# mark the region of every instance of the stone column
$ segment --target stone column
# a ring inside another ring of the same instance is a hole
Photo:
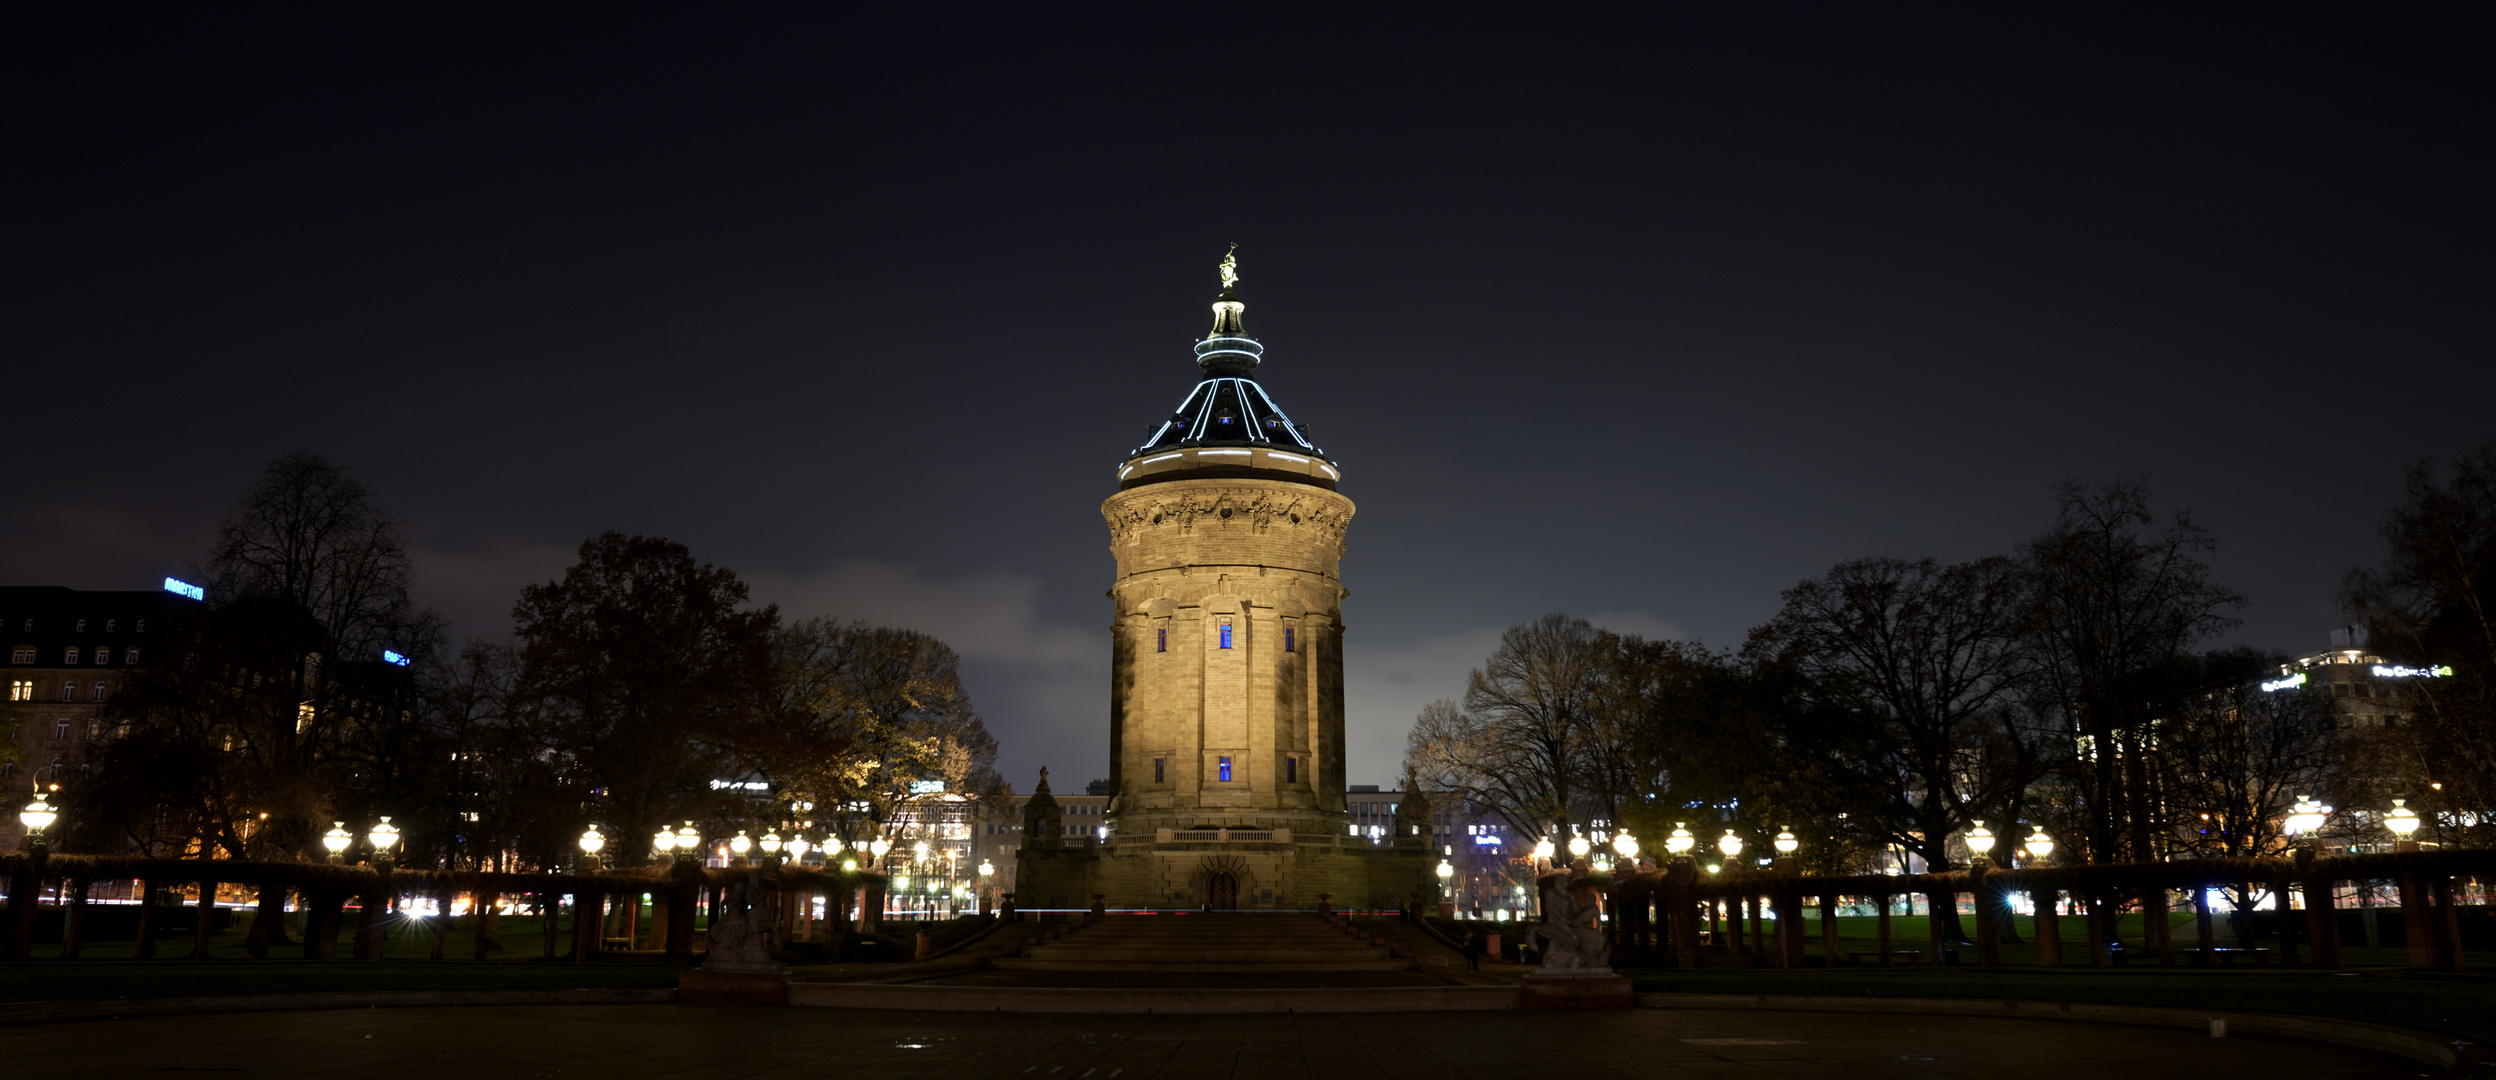
[[[2034,914],[2034,931],[2037,965],[2043,967],[2059,967],[2062,962],[2059,926],[2059,892],[2053,888],[2040,886],[2031,890],[2031,898]]]
[[[64,921],[63,959],[79,959],[83,947],[84,921],[87,910],[87,902],[91,881],[84,877],[65,883],[64,900],[67,905]]]
[[[204,960],[209,958],[209,946],[214,927],[215,899],[218,882],[212,877],[199,882],[200,895],[196,907],[196,922],[194,947],[192,955],[194,959]]]

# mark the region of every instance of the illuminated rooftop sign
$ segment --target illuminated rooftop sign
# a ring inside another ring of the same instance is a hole
[[[2271,692],[2303,686],[2308,682],[2306,673],[2299,672],[2291,676],[2276,680],[2262,682],[2259,687],[2266,692]]]
[[[192,599],[204,601],[204,588],[167,576],[163,582],[163,590]]]
[[[2455,675],[2454,668],[2449,665],[2415,668],[2400,666],[2374,665],[2370,671],[2375,677],[2396,678],[2421,677],[2449,677]]]
[[[382,654],[382,659],[387,663],[403,667],[410,665],[413,660],[409,657],[392,650],[385,649]]]
[[[759,791],[769,791],[769,786],[768,782],[754,781],[731,781],[714,779],[709,782],[710,788],[715,791],[724,790]]]
[[[910,791],[912,795],[940,794],[945,791],[945,783],[941,780],[920,780],[911,782]]]

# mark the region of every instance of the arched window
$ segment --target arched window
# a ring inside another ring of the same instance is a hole
[[[1224,622],[1219,629],[1219,648],[1228,650],[1232,648],[1232,625]]]
[[[66,718],[56,719],[54,734],[53,737],[55,741],[65,741],[70,737],[71,721]]]
[[[136,621],[135,628],[136,633],[146,633],[146,621],[143,619]]]
[[[103,681],[98,681],[93,684],[92,693],[92,701],[99,702],[106,700],[107,684]]]
[[[75,628],[75,632],[84,633],[87,628],[87,620],[81,619],[76,621]]]
[[[67,702],[74,701],[77,683],[73,681],[64,681],[61,701]]]
[[[104,632],[109,634],[116,632],[117,620],[107,620]]]
[[[109,665],[112,653],[110,647],[98,647],[95,651],[95,663],[99,665]]]
[[[20,646],[13,649],[12,662],[20,664],[33,664],[37,661],[36,649],[32,646]]]
[[[123,650],[124,658],[123,662],[126,664],[138,664],[140,658],[138,649],[134,647]]]
[[[63,662],[65,666],[79,664],[81,655],[81,650],[74,646],[65,648],[63,655]]]

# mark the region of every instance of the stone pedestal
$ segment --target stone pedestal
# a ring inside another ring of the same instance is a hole
[[[788,1004],[787,977],[777,974],[694,971],[681,975],[676,1000],[680,1004],[770,1005],[781,1006]]]
[[[1529,975],[1523,980],[1519,1006],[1529,1009],[1627,1009],[1633,1006],[1631,979],[1606,972],[1599,974],[1569,975]]]

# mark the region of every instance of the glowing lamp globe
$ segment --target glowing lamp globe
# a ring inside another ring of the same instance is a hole
[[[2024,841],[2024,847],[2033,859],[2042,860],[2050,856],[2055,846],[2053,839],[2042,831],[2041,826],[2032,828],[2032,834]]]
[[[1965,842],[1971,852],[1980,857],[1987,855],[1995,845],[1996,837],[1984,826],[1984,822],[1980,819],[1973,822],[1975,827],[1965,836]]]
[[[18,814],[21,822],[28,830],[30,834],[39,833],[50,826],[57,818],[57,811],[49,805],[44,794],[38,790],[33,800]]]
[[[676,837],[678,849],[689,852],[701,846],[701,836],[691,821],[687,821],[683,827],[677,830]]]
[[[1547,862],[1553,858],[1557,850],[1552,840],[1547,835],[1534,846],[1533,853],[1535,858]]]
[[[662,826],[654,835],[652,841],[654,850],[662,854],[670,852],[676,847],[676,836],[674,832]]]
[[[596,825],[592,823],[577,840],[577,845],[584,854],[595,856],[602,850],[606,842]],[[343,830],[335,830],[340,835],[343,839]],[[340,849],[333,847],[333,852]]]
[[[989,860],[983,859],[977,867],[977,872],[979,876],[984,877],[992,876],[994,872],[994,866]]]
[[[741,831],[727,842],[732,853],[738,857],[744,857],[750,850],[753,842]]]
[[[2311,796],[2300,795],[2295,805],[2287,816],[2285,822],[2287,832],[2291,835],[2312,833],[2320,829],[2327,816],[2327,810],[2312,800]]]
[[[891,848],[890,840],[879,836],[869,845],[870,854],[876,859],[881,860]]]
[[[1444,882],[1451,878],[1456,870],[1448,860],[1444,859],[1435,867],[1435,874]]]
[[[1615,835],[1612,840],[1612,846],[1617,854],[1623,859],[1634,859],[1640,850],[1640,844],[1633,835],[1624,831]]]
[[[1798,851],[1800,846],[1799,840],[1791,831],[1789,827],[1781,830],[1773,842],[1775,849],[1782,855],[1791,855]]]
[[[331,855],[341,855],[353,844],[353,836],[345,830],[343,821],[334,822],[333,828],[323,835],[322,844]]]
[[[1744,847],[1744,841],[1729,827],[1716,843],[1719,849],[1726,858],[1731,859],[1740,855]]]
[[[774,832],[768,832],[760,841],[761,848],[767,855],[776,854],[784,847],[784,841]]]
[[[399,842],[400,831],[392,825],[388,816],[381,816],[379,822],[367,833],[367,839],[376,852],[387,852]]]
[[[802,861],[805,855],[812,847],[809,841],[801,835],[792,837],[784,846],[792,861]]]
[[[2399,840],[2406,841],[2415,833],[2422,823],[2421,819],[2412,811],[2406,808],[2404,799],[2393,799],[2392,808],[2386,816],[2384,824]]]
[[[1587,855],[1591,848],[1591,844],[1586,836],[1572,836],[1568,842],[1568,849],[1572,856],[1581,858]]]
[[[821,848],[822,853],[828,858],[844,850],[844,842],[835,837],[827,837]]]
[[[1669,854],[1676,856],[1685,855],[1694,849],[1696,844],[1695,837],[1678,821],[1675,828],[1666,841],[1666,849]]]

